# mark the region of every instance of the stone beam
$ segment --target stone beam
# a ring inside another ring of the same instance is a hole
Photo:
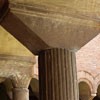
[[[11,12],[12,12],[27,26],[39,37],[51,48],[58,48],[75,49],[79,49],[83,46],[98,34],[99,34],[100,30],[99,23],[99,19],[97,18],[95,18],[95,14],[91,12],[92,13],[88,13],[88,16],[84,16],[87,15],[80,10],[78,12],[77,10],[70,7],[68,9],[68,6],[64,7],[60,5],[52,4],[53,5],[46,3],[42,2],[42,0],[41,0],[42,4],[40,3],[34,2],[34,0],[32,0],[32,2],[32,6],[29,2],[31,2],[31,1],[28,1],[28,3],[24,4],[21,2],[24,0],[16,2],[15,1],[17,0],[12,1],[13,0],[9,0],[11,1],[10,3]],[[45,49],[46,48],[42,49],[45,50]]]
[[[76,6],[74,8],[73,6],[78,3],[75,2],[76,0],[73,2],[76,4],[71,5],[70,2],[64,2],[67,4],[68,3],[70,6],[68,10],[68,4],[67,6],[67,7],[60,5],[59,7],[58,3],[53,4],[53,5],[46,3],[43,0],[42,4],[40,3],[33,3],[34,0],[28,1],[24,4],[21,2],[25,0],[18,0],[18,2],[15,0],[10,0],[10,7],[11,11],[2,22],[1,25],[15,37],[23,44],[32,52],[35,54],[37,54],[42,50],[44,50],[52,48],[63,48],[73,50],[78,50],[97,35],[100,33],[100,27],[99,18],[94,16],[96,15],[89,9],[85,12],[87,13],[83,13],[84,10],[83,9],[79,10],[80,8],[80,7],[76,9],[75,10]],[[80,2],[77,2],[80,4],[83,3],[79,0],[78,0]],[[93,2],[93,4],[98,4],[97,2]],[[90,5],[92,9],[92,7],[91,3],[88,4]],[[85,5],[87,2],[88,1],[85,1]],[[85,16],[87,14],[90,16]],[[41,1],[39,0],[38,0],[39,2]],[[32,2],[32,6],[31,4]],[[89,12],[90,10],[90,14]]]
[[[26,57],[25,59],[25,57],[15,56],[0,55],[0,77],[5,78],[15,79],[17,82],[17,79],[21,79],[27,77],[33,77],[33,73],[34,75],[33,70],[34,63],[35,63],[33,59],[31,58]]]
[[[16,38],[24,45],[32,52],[35,54],[37,54],[37,52],[45,48],[45,49],[48,48],[48,45],[35,34],[37,33],[35,33],[30,29],[17,17],[12,13],[10,11],[8,14],[2,22],[1,24],[3,28],[5,28],[9,33],[10,31],[10,35],[11,34]]]

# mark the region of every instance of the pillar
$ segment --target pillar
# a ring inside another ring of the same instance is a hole
[[[29,92],[28,88],[14,88],[13,91],[13,100],[29,100]]]
[[[30,83],[32,77],[29,77],[25,75],[25,77],[23,74],[22,76],[18,78],[18,76],[16,79],[16,77],[12,79],[13,85],[14,87],[12,91],[13,93],[13,100],[29,100],[29,92],[28,87]]]
[[[78,90],[77,77],[76,65],[75,58],[75,53],[69,50],[54,48],[55,49],[50,49],[42,51],[39,54],[39,79],[40,83],[39,81],[40,89],[40,100],[79,100]]]

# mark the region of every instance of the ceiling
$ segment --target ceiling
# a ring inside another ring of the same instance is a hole
[[[100,27],[99,23],[100,17],[99,19],[100,9],[100,1],[98,0],[52,0],[10,0],[10,9],[11,9],[8,15],[5,19],[1,24],[1,25],[13,35],[31,51],[35,54],[41,50],[44,50],[50,48],[60,48],[73,49],[77,50],[81,48],[83,46],[89,41],[97,35],[100,31]]]

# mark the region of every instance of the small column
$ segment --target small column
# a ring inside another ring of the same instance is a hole
[[[76,63],[75,60],[75,53],[71,51],[63,49],[53,48],[55,49],[50,49],[43,51],[42,50],[39,54],[39,78],[40,84],[39,82],[40,88],[40,100],[79,100],[78,88],[77,79]]]
[[[29,92],[28,88],[14,88],[13,91],[13,100],[29,100]]]
[[[13,93],[13,100],[29,100],[29,92],[28,87],[30,83],[30,81],[32,77],[29,77],[25,75],[26,76],[23,75],[19,78],[14,78],[13,81],[13,85],[14,87],[12,91]]]

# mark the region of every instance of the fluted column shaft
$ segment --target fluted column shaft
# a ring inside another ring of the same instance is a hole
[[[56,49],[50,49],[43,51],[40,52],[39,57],[39,72],[40,88],[40,100],[77,100],[79,99],[78,92],[77,75],[75,59],[75,53],[68,50],[62,49],[58,49],[54,48]]]

